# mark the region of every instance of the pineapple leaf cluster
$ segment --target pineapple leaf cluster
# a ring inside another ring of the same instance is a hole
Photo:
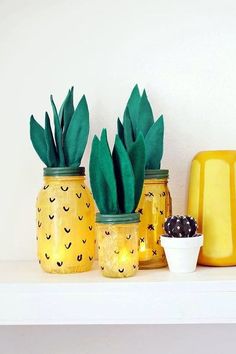
[[[79,167],[87,143],[89,131],[89,112],[85,96],[83,95],[75,109],[74,107],[73,96],[73,86],[69,91],[60,108],[59,112],[56,106],[52,94],[50,97],[53,115],[54,127],[54,133],[53,133],[49,115],[46,111],[45,116],[45,127],[43,128],[35,119],[33,115],[31,115],[30,122],[30,136],[33,146],[41,160],[42,160],[47,167],[63,167],[67,166],[74,167]]]
[[[161,161],[163,154],[164,121],[162,114],[155,122],[154,119],[153,112],[145,90],[144,90],[141,96],[138,85],[135,85],[130,96],[123,115],[123,124],[118,117],[117,124],[118,135],[127,149],[129,149],[137,138],[140,132],[143,133],[146,151],[146,156],[145,169],[160,169]]]
[[[112,214],[133,213],[137,207],[141,194],[144,180],[145,152],[144,139],[142,134],[138,134],[136,139],[130,148],[127,151],[118,135],[116,135],[113,151],[111,153],[108,142],[106,129],[103,129],[100,139],[96,136],[93,139],[91,152],[89,169],[90,171],[90,182],[94,198],[101,214]]]

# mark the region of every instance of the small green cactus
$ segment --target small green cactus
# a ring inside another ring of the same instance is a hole
[[[139,134],[136,140],[128,152],[117,134],[112,154],[108,145],[106,128],[102,130],[100,141],[96,135],[93,140],[90,158],[90,163],[89,167],[90,173],[90,181],[92,192],[98,208],[101,214],[112,214],[133,213],[136,209],[141,195],[144,178],[145,150],[143,135]]]
[[[145,90],[144,90],[141,96],[138,86],[136,84],[130,96],[123,115],[123,125],[118,117],[117,128],[119,136],[127,150],[130,148],[140,132],[143,134],[145,145],[146,156],[145,169],[160,169],[163,152],[164,123],[162,114],[154,123],[153,112]]]
[[[167,218],[164,224],[164,228],[166,233],[166,236],[171,237],[179,237],[177,238],[186,237],[193,237],[198,235],[196,233],[197,229],[197,225],[196,221],[193,217],[189,216],[180,216],[176,215],[178,216],[171,216]]]
[[[68,93],[58,113],[52,94],[50,97],[54,120],[54,126],[55,130],[53,135],[49,116],[47,112],[45,114],[45,129],[36,121],[33,115],[31,115],[30,122],[30,136],[33,146],[41,160],[42,160],[47,167],[63,167],[67,166],[74,167],[79,167],[86,146],[89,132],[89,112],[85,96],[82,97],[75,109],[74,110],[73,95],[73,86],[68,92]]]

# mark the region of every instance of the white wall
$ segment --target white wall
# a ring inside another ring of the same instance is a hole
[[[236,80],[236,20],[236,1],[200,0],[196,1],[126,0],[0,0],[0,102],[1,136],[0,140],[1,162],[1,189],[0,200],[1,236],[0,259],[34,259],[35,251],[34,202],[42,180],[42,166],[29,141],[29,117],[32,112],[42,122],[45,109],[50,111],[49,94],[54,93],[56,101],[61,102],[71,84],[75,86],[77,98],[85,93],[89,103],[91,118],[90,142],[94,133],[100,133],[102,127],[107,127],[111,137],[115,133],[117,116],[122,114],[127,99],[134,84],[138,83],[148,91],[156,116],[163,112],[165,119],[165,151],[163,167],[170,169],[170,178],[175,212],[184,212],[188,172],[191,159],[196,152],[203,149],[236,149],[236,102],[235,98]],[[90,147],[89,143],[83,163],[87,166]]]

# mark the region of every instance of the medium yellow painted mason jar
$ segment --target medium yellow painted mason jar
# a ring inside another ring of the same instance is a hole
[[[98,255],[99,265],[103,275],[107,277],[119,278],[128,277],[135,275],[138,269],[138,233],[139,213],[133,213],[131,214],[127,214],[107,215],[97,214],[96,221],[96,231],[98,246]]]
[[[68,273],[81,272],[90,270],[94,258],[95,240],[95,206],[90,192],[85,183],[85,171],[83,167],[76,168],[64,167],[59,168],[44,168],[44,184],[37,198],[37,227],[38,259],[44,271],[51,273]]]
[[[236,265],[236,151],[207,151],[199,153],[193,158],[190,175],[188,207],[188,214],[194,216],[198,222],[199,229],[198,231],[204,235],[204,242],[199,255],[199,263],[204,265],[215,266],[232,266]]]
[[[139,269],[146,269],[159,268],[167,266],[167,263],[164,251],[160,244],[160,237],[163,233],[163,225],[166,218],[171,215],[172,209],[172,203],[170,193],[168,187],[168,180],[169,170],[146,170],[144,184],[141,198],[137,210],[140,214],[139,235]]]

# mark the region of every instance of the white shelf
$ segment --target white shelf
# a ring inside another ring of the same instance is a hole
[[[136,277],[124,279],[110,279],[102,277],[99,271],[95,269],[90,272],[68,275],[57,275],[47,274],[42,271],[36,262],[0,262],[0,325],[28,325],[36,324],[40,325],[57,324],[169,324],[204,323],[236,323],[236,267],[226,268],[217,268],[199,267],[196,273],[181,275],[170,274],[167,269],[144,271],[139,271]]]

